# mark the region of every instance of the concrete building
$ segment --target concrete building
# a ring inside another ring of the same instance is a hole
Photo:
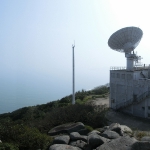
[[[110,99],[109,103],[111,108],[118,110],[121,110],[128,113],[132,114],[136,116],[144,117],[145,118],[149,118],[150,116],[150,67],[148,66],[142,65],[144,66],[135,67],[134,66],[132,70],[125,69],[127,68],[111,67],[110,72]]]

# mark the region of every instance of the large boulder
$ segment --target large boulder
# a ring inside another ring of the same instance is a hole
[[[96,134],[100,135],[100,132],[96,130],[94,130],[90,132],[89,131],[88,135],[92,134]]]
[[[120,125],[121,129],[124,133],[132,133],[132,131],[128,126],[124,125]]]
[[[72,146],[64,144],[55,144],[51,146],[50,145],[49,150],[83,150],[77,147]]]
[[[110,140],[100,136],[96,134],[90,134],[88,137],[88,144],[92,146],[92,148],[95,148],[101,145],[106,142],[110,141]]]
[[[101,134],[101,136],[102,136],[109,139],[115,139],[120,137],[120,136],[117,132],[113,131],[106,130],[106,131]]]
[[[70,139],[73,141],[77,140],[81,140],[85,142],[87,142],[87,136],[82,136],[77,132],[73,132],[71,133],[70,134]]]
[[[96,148],[96,150],[131,150],[131,146],[137,141],[135,138],[131,138],[128,136],[122,136],[116,139],[111,140],[110,142],[105,143],[102,145]]]
[[[136,142],[132,145],[131,150],[150,150],[150,142],[144,141],[138,141]]]
[[[76,122],[78,123],[71,123],[65,124],[58,126],[55,127],[51,129],[48,133],[50,136],[55,136],[56,135],[65,133],[70,134],[72,132],[77,132],[82,129],[85,129],[84,124],[80,122]]]
[[[109,126],[109,130],[117,132],[121,136],[125,135],[125,134],[131,135],[132,134],[132,130],[127,126],[126,125],[120,125],[119,123],[113,123]],[[126,133],[124,134],[124,133]]]
[[[145,141],[150,142],[150,136],[145,136],[141,138],[141,141]]]
[[[87,135],[89,132],[89,130],[85,128],[85,129],[78,130],[78,133],[81,135]]]
[[[120,124],[118,123],[113,123],[109,126],[109,130],[117,132],[119,135],[122,135],[121,128]]]
[[[68,144],[70,140],[70,137],[67,135],[64,135],[60,136],[55,137],[55,140],[54,138],[53,144]]]
[[[109,127],[109,129],[115,131],[119,128],[120,130],[121,127],[119,123],[112,123]]]
[[[87,143],[81,140],[76,140],[78,141],[73,141],[69,143],[69,145],[81,148],[82,149],[84,149],[86,147]]]

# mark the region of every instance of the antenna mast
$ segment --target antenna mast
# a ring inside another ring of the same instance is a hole
[[[73,87],[72,100],[72,104],[75,104],[75,69],[74,56],[74,49],[75,45],[76,44],[72,45],[72,49],[73,59]]]

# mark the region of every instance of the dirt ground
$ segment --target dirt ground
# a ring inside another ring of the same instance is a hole
[[[114,122],[119,123],[122,125],[126,125],[133,129],[143,131],[150,131],[150,119],[146,119],[138,117],[137,117],[130,115],[120,112],[115,111],[111,109],[110,109],[107,114],[108,115],[106,115],[109,121],[109,125],[110,124]],[[109,99],[108,97],[106,98],[98,98],[94,100],[91,100],[91,103],[95,105],[107,105],[105,106],[109,107]]]

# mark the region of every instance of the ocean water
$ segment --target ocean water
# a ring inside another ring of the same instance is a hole
[[[39,88],[38,90],[35,88],[31,89],[23,89],[16,90],[15,88],[14,92],[12,89],[11,91],[7,89],[2,90],[1,88],[0,93],[0,114],[5,113],[11,112],[17,109],[28,106],[34,106],[40,104],[45,104],[49,102],[57,100],[63,98],[65,96],[70,95],[71,92],[67,92],[71,90],[60,90],[53,88],[52,89],[48,88]]]
[[[0,80],[1,81],[0,88],[0,114],[4,113],[11,112],[17,109],[28,106],[34,106],[40,104],[45,104],[51,101],[54,101],[60,99],[65,96],[70,94],[71,92],[69,86],[62,87],[62,86],[60,83],[50,82],[45,79],[40,80],[32,78],[32,80],[31,80],[24,78],[24,80],[19,79],[15,80]]]
[[[20,97],[22,98],[10,97],[3,97],[2,99],[1,97],[0,104],[0,114],[4,113],[11,112],[17,109],[28,106],[34,106],[40,104],[44,104],[49,102],[53,100],[49,100],[45,98],[41,99],[43,98],[24,98]]]

